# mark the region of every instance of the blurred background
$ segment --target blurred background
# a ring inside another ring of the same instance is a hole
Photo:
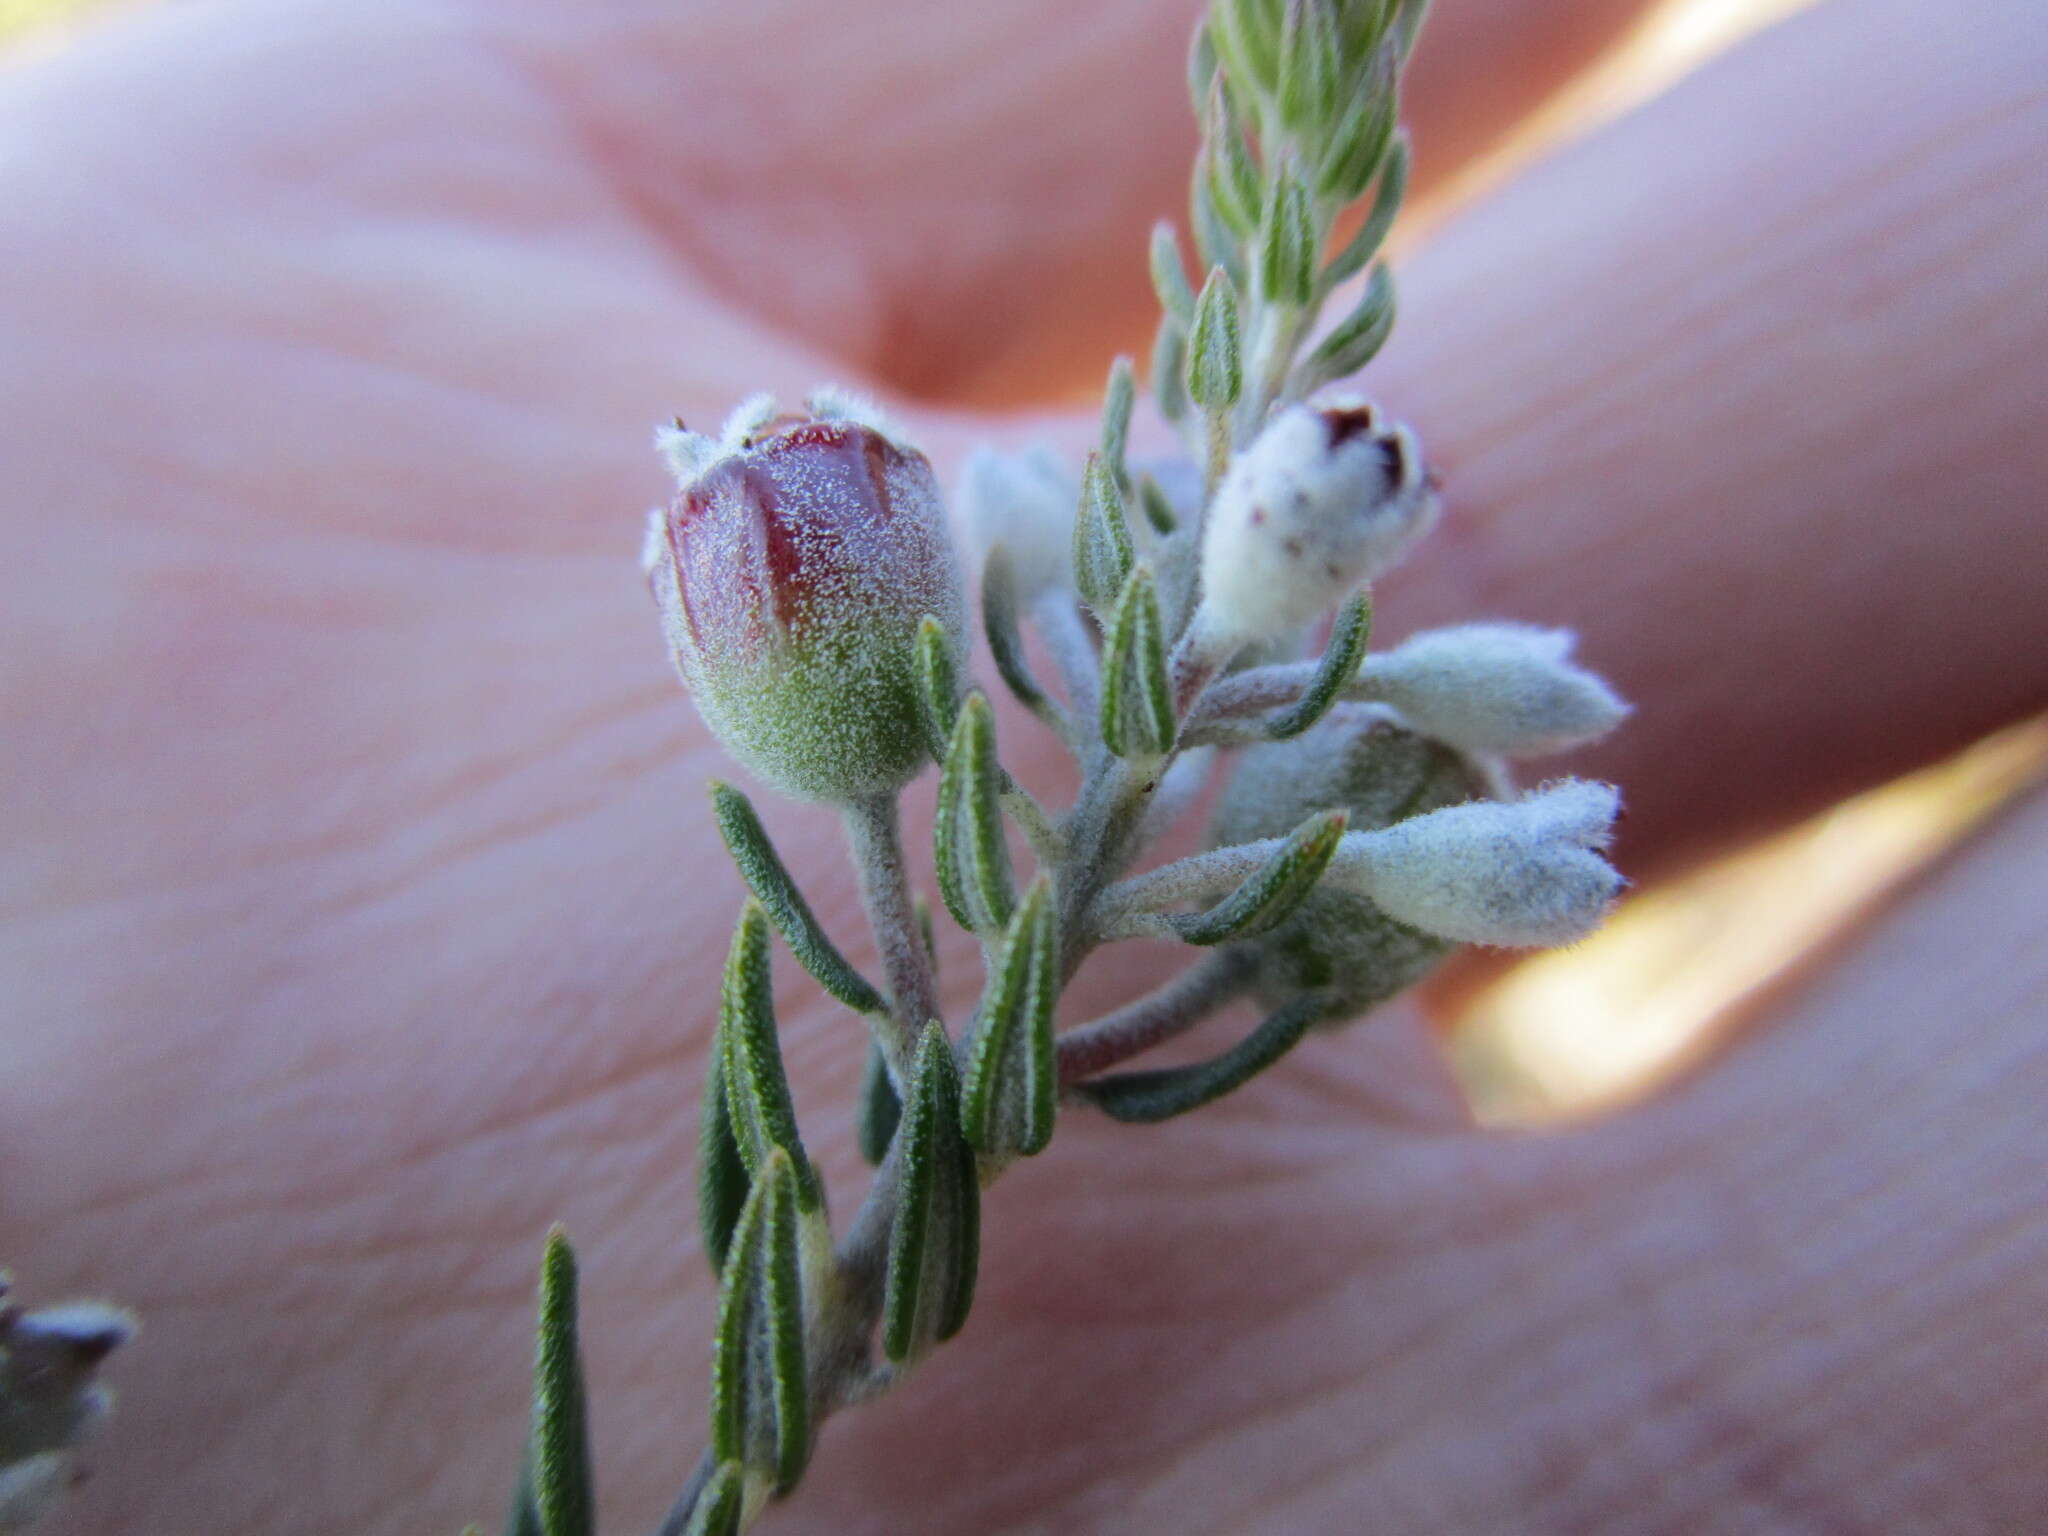
[[[1545,1124],[1599,1111],[1651,1090],[1738,1030],[1752,1007],[2009,800],[2048,775],[2048,719],[2002,731],[1946,762],[1844,803],[1824,815],[1634,900],[1594,941],[1528,962],[1459,1001],[1451,1033],[1455,1061],[1483,1120],[1498,1124]],[[1409,212],[1396,244],[1424,238],[1434,219],[1558,144],[1630,108],[1750,32],[1803,8],[1810,0],[1666,0],[1509,142]],[[15,54],[55,47],[111,10],[173,0],[0,0],[0,50]]]

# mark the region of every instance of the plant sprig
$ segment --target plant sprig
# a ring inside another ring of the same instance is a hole
[[[970,467],[968,520],[984,526],[980,621],[999,680],[1076,759],[1080,788],[1063,814],[1048,813],[1003,765],[994,706],[970,675],[962,603],[928,465],[866,401],[821,390],[798,428],[778,429],[772,402],[747,402],[715,439],[676,427],[663,444],[681,471],[680,513],[654,515],[646,562],[679,668],[720,739],[762,779],[841,808],[882,978],[870,982],[829,938],[745,796],[714,786],[717,823],[749,890],[725,972],[699,1135],[701,1230],[722,1291],[710,1392],[711,1442],[661,1532],[736,1533],[796,1486],[827,1419],[893,1388],[970,1320],[986,1193],[1015,1161],[1040,1154],[1077,1109],[1136,1125],[1171,1119],[1245,1086],[1305,1038],[1410,984],[1456,942],[1557,943],[1596,923],[1617,882],[1599,855],[1613,793],[1577,784],[1510,801],[1506,759],[1590,739],[1616,723],[1623,707],[1546,632],[1469,625],[1370,658],[1371,580],[1429,529],[1437,500],[1412,436],[1360,402],[1312,404],[1310,394],[1370,362],[1392,327],[1395,296],[1380,253],[1408,184],[1397,91],[1427,0],[1213,0],[1190,52],[1190,90],[1203,131],[1188,216],[1200,284],[1171,225],[1153,231],[1149,263],[1161,310],[1150,388],[1158,412],[1182,434],[1192,471],[1132,461],[1136,370],[1119,358],[1106,384],[1099,443],[1073,477],[1047,457],[986,455]],[[857,1137],[875,1171],[860,1206],[837,1237],[787,1089],[768,974],[771,935],[868,1028]],[[533,1437],[514,1529],[588,1536],[595,1524],[575,1350],[574,1263],[559,1235],[547,1250]],[[899,790],[936,762],[933,887],[984,958],[978,1005],[954,1030],[941,1010],[934,947],[899,836]],[[1061,1031],[1060,994],[1100,946],[1136,936],[1187,946],[1190,965],[1153,994]],[[1224,789],[1210,850],[1134,875],[1150,841],[1215,767],[1219,747],[1248,747]],[[1165,1068],[1117,1070],[1250,995],[1263,1018],[1208,1060]],[[1363,274],[1351,312],[1313,339],[1339,287]],[[1056,667],[1057,688],[1033,670],[1030,632]],[[1335,616],[1322,647],[1302,639]]]

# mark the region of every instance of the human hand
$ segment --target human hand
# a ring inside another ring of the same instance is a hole
[[[743,391],[868,374],[943,402],[912,418],[940,455],[1098,377],[1108,346],[1143,343],[1143,228],[1178,200],[1188,141],[1177,58],[1192,6],[910,8],[820,26],[805,7],[690,16],[656,4],[351,7],[309,1],[152,12],[0,81],[6,382],[6,921],[0,1242],[36,1292],[113,1291],[148,1320],[77,1529],[437,1530],[497,1513],[514,1469],[538,1233],[560,1215],[580,1241],[606,1524],[648,1526],[686,1472],[700,1426],[711,1285],[692,1244],[687,1163],[713,976],[736,897],[697,787],[722,766],[671,679],[632,562],[638,511],[663,492],[644,434],[658,413],[712,416]],[[1683,1090],[1598,1126],[1533,1139],[1471,1134],[1410,1012],[1313,1042],[1241,1098],[1143,1138],[1081,1117],[991,1205],[983,1290],[971,1328],[907,1393],[833,1426],[785,1527],[831,1530],[2011,1528],[2044,1502],[2043,959],[2048,813],[2035,804],[1949,864]],[[1391,628],[1496,612],[1573,626],[1642,712],[1594,768],[1631,791],[1625,865],[1648,874],[1891,774],[2048,702],[2048,607],[2036,512],[2047,479],[2040,100],[2048,27],[2022,0],[1931,13],[1904,0],[1832,0],[1466,212],[1401,267],[1405,317],[1370,386],[1418,424],[1448,482],[1448,525],[1383,603]],[[1417,67],[1418,147],[1446,175],[1630,14],[1628,3],[1446,1]],[[851,1137],[830,1133],[860,1063],[845,1021],[798,984],[781,999],[791,1064],[831,1182],[848,1188]],[[852,890],[821,845],[806,883],[846,933]],[[786,848],[827,824],[791,814]]]

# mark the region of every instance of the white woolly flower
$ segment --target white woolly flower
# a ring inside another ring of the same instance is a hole
[[[1240,644],[1286,632],[1319,617],[1364,582],[1391,568],[1434,523],[1438,502],[1424,475],[1419,448],[1405,427],[1381,428],[1369,405],[1295,405],[1278,413],[1228,470],[1211,508],[1203,553],[1203,623],[1217,637]]]
[[[1568,943],[1589,934],[1600,922],[1624,882],[1596,851],[1606,845],[1620,803],[1613,786],[1569,780],[1514,802],[1472,802],[1430,812],[1382,830],[1348,836],[1340,858],[1343,876],[1390,916],[1417,929],[1459,941],[1510,947],[1538,947]]]
[[[1612,730],[1628,714],[1628,706],[1597,676],[1568,662],[1574,638],[1570,631],[1497,623],[1460,626],[1420,633],[1389,652],[1367,658],[1358,681],[1368,697],[1392,705],[1417,731],[1467,751],[1520,757],[1560,751],[1592,741]]]
[[[1049,591],[1071,584],[1073,530],[1080,489],[1054,450],[1046,444],[1013,451],[981,446],[970,453],[962,469],[956,502],[970,537],[977,568],[999,543],[1009,554],[1019,600],[1027,604]]]

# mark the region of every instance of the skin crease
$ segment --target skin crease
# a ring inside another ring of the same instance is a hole
[[[408,1533],[496,1517],[515,1471],[539,1235],[559,1216],[580,1244],[606,1529],[651,1526],[699,1443],[711,1302],[687,1175],[710,992],[737,895],[698,796],[724,764],[674,687],[633,562],[640,511],[663,492],[649,422],[874,368],[947,404],[907,415],[943,464],[1000,420],[963,402],[1039,402],[1100,376],[1104,336],[1135,334],[1144,226],[1178,194],[1184,6],[1093,7],[1070,36],[1037,5],[876,12],[866,51],[785,89],[749,22],[656,5],[243,3],[145,12],[0,79],[0,288],[4,743],[0,880],[0,1247],[32,1297],[104,1291],[139,1307],[149,1330],[116,1367],[123,1408],[66,1528]],[[1124,1131],[1078,1115],[991,1200],[976,1316],[907,1391],[832,1425],[782,1531],[1995,1531],[2023,1527],[2048,1500],[2048,1228],[2037,1198],[2048,1131],[2048,806],[2018,808],[1756,1017],[1720,1058],[1660,1100],[1570,1133],[1490,1138],[1468,1132],[1413,1013],[1316,1040],[1244,1094],[1168,1128]],[[1450,487],[1447,528],[1382,597],[1389,631],[1471,616],[1571,624],[1642,712],[1585,767],[1628,786],[1627,871],[1665,869],[2048,705],[2048,563],[2038,557],[2048,370],[2042,163],[2048,24],[2028,1],[1828,0],[1465,213],[1403,267],[1404,321],[1371,389],[1418,425]],[[1618,24],[1614,6],[1446,0],[1412,103],[1420,143],[1511,120]],[[845,1216],[853,1205],[851,1024],[785,963],[777,992],[802,1119]],[[763,803],[828,924],[855,931],[828,815]],[[1069,1022],[1139,982],[1120,955],[1084,982]],[[1014,713],[1003,739],[1029,777],[1050,759]],[[877,173],[847,122],[912,156]],[[955,943],[945,989],[957,1008],[974,973]],[[1540,10],[1555,46],[1515,53]]]

